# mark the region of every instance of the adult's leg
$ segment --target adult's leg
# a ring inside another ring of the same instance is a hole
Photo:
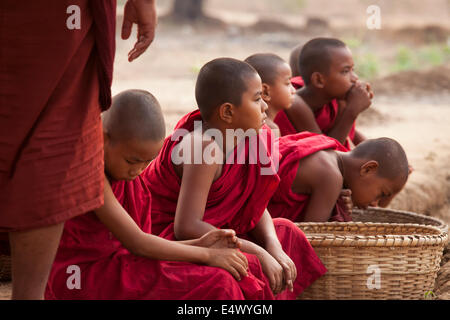
[[[44,299],[44,293],[49,274],[56,254],[63,229],[65,223],[60,223],[52,226],[23,231],[11,232],[9,234],[12,264],[12,278],[13,282],[12,295],[12,299],[27,300],[27,299],[36,300],[40,300]]]

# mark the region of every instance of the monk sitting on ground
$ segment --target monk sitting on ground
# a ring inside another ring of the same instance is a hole
[[[291,81],[295,87],[300,88],[296,93],[292,107],[279,113],[275,120],[280,129],[281,135],[286,135],[304,131],[325,134],[336,139],[350,151],[352,144],[357,145],[366,139],[359,131],[355,130],[355,121],[358,115],[370,106],[373,95],[369,84],[360,82],[353,70],[354,64],[350,49],[340,40],[329,38],[316,38],[306,43],[302,48],[299,59],[299,69],[301,77],[293,78]]]
[[[295,221],[311,221],[322,222],[331,220],[342,221],[351,221],[351,216],[343,204],[338,202],[338,198],[343,188],[351,190],[350,196],[354,205],[361,208],[365,208],[370,205],[375,206],[385,206],[402,189],[406,182],[409,174],[408,162],[405,152],[399,143],[389,138],[369,139],[361,143],[349,152],[336,140],[326,136],[305,132],[279,138],[279,145],[281,157],[279,170],[278,174],[281,180],[278,188],[268,205],[268,209],[272,217],[282,217]]]
[[[276,137],[280,136],[279,128],[274,122],[276,115],[281,111],[290,107],[294,98],[295,90],[290,81],[292,77],[291,68],[284,60],[275,54],[265,53],[259,53],[248,57],[245,61],[255,68],[262,80],[262,98],[266,103],[268,107],[266,113],[268,117],[265,121]]]
[[[209,62],[201,68],[196,85],[196,98],[199,109],[188,114],[179,121],[172,136],[166,138],[161,152],[151,165],[146,175],[154,201],[152,205],[152,231],[170,239],[190,239],[199,237],[212,230],[219,228],[230,228],[235,230],[242,243],[241,250],[256,255],[265,274],[266,299],[294,299],[307,287],[327,271],[300,229],[287,219],[272,219],[266,209],[269,200],[278,186],[279,179],[274,170],[271,156],[265,145],[270,145],[270,131],[264,124],[267,106],[262,97],[262,82],[256,70],[245,62],[229,58],[219,58]],[[257,157],[253,152],[256,148],[254,142],[258,142],[259,152]]]
[[[213,230],[194,240],[175,242],[151,235],[151,195],[141,176],[160,149],[165,135],[164,119],[158,102],[149,92],[138,90],[128,90],[114,97],[112,107],[102,114],[104,137],[105,182],[104,205],[93,212],[77,217],[66,222],[60,245],[49,279],[46,290],[46,299],[251,299],[262,298],[263,290],[256,278],[247,276],[248,261],[238,249],[239,243],[233,230]],[[197,265],[192,263],[204,264],[208,266]],[[172,260],[180,262],[159,261]],[[263,278],[262,270],[259,276]]]

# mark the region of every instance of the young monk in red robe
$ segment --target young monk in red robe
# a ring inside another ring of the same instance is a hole
[[[103,202],[103,155],[100,111],[109,107],[111,100],[111,87],[115,42],[116,0],[59,0],[23,1],[1,0],[0,5],[0,226],[0,232],[8,232],[11,249],[12,271],[12,299],[43,299],[46,282],[58,245],[65,221],[101,206]],[[124,13],[124,38],[129,37],[132,23],[137,23],[139,38],[129,56],[131,61],[143,53],[153,39],[156,19],[154,0],[134,0],[128,1]]]
[[[342,188],[351,190],[351,199],[353,204],[361,208],[365,208],[369,205],[376,206],[387,203],[402,189],[406,182],[409,174],[408,162],[403,148],[394,140],[388,138],[370,139],[363,142],[349,152],[336,140],[326,136],[306,132],[282,137],[279,140],[281,159],[278,173],[281,180],[277,190],[269,202],[268,209],[272,217],[282,217],[295,221],[351,221],[351,215],[336,204]]]
[[[262,141],[263,132],[257,134],[265,122],[267,106],[262,99],[262,83],[257,71],[245,62],[229,58],[220,58],[208,62],[200,71],[196,85],[196,98],[199,109],[187,115],[180,120],[173,135],[167,138],[159,155],[151,165],[145,176],[154,199],[152,206],[152,231],[166,238],[179,240],[196,238],[218,228],[233,228],[242,242],[241,250],[256,255],[264,272],[267,286],[277,299],[294,299],[307,287],[327,271],[302,232],[291,222],[285,219],[272,219],[265,208],[280,180],[273,170],[268,174],[263,170],[273,166],[272,160],[263,163],[263,156],[268,154],[268,150],[261,147],[258,161],[250,162],[251,141]],[[239,129],[243,132],[253,132],[252,136],[233,136],[227,141],[225,137]],[[230,161],[243,156],[245,162]],[[211,154],[216,159],[206,159],[205,153]],[[177,158],[181,153],[185,159],[181,161]]]
[[[248,260],[236,247],[240,245],[233,230],[214,230],[197,239],[176,242],[167,240],[151,234],[151,216],[152,196],[140,175],[160,150],[165,134],[165,125],[159,104],[150,93],[139,90],[128,90],[114,97],[112,108],[103,113],[105,169],[106,176],[103,206],[87,214],[72,219],[66,222],[60,245],[47,285],[46,298],[51,299],[247,299],[263,298],[262,281],[253,276],[247,276]],[[262,273],[258,265],[251,261],[251,271]],[[188,262],[204,264],[209,266],[196,265]],[[159,260],[175,260],[181,262],[172,262]]]
[[[301,77],[293,78],[291,82],[298,90],[291,108],[279,113],[275,120],[279,127],[282,135],[306,131],[325,134],[336,139],[349,150],[352,144],[356,145],[366,139],[359,131],[355,130],[354,124],[358,115],[370,106],[373,95],[369,84],[360,83],[353,70],[354,64],[351,52],[345,44],[340,40],[328,38],[316,38],[308,42],[303,46],[299,59],[299,69]]]
[[[245,61],[251,65],[258,73],[262,81],[262,98],[266,103],[268,107],[266,113],[267,114],[266,123],[276,137],[280,137],[280,131],[278,126],[274,121],[277,114],[281,111],[290,107],[294,98],[295,90],[290,81],[292,77],[290,66],[281,58],[275,54],[265,53],[260,53],[248,57]]]

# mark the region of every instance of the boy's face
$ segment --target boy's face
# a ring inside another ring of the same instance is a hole
[[[338,99],[345,99],[347,93],[356,82],[358,78],[354,71],[354,63],[351,51],[346,47],[330,48],[331,61],[328,74],[324,74],[325,82],[325,88],[329,96]]]
[[[295,90],[291,83],[292,74],[290,66],[286,63],[284,63],[279,65],[276,71],[277,75],[275,79],[273,84],[269,85],[269,90],[270,100],[268,100],[268,104],[272,107],[277,110],[281,110],[286,109],[290,107],[294,98]]]
[[[382,203],[389,203],[392,199],[403,187],[405,183],[402,181],[396,181],[381,177],[376,173],[371,173],[373,174],[362,175],[357,178],[350,187],[352,191],[352,200],[354,205],[360,208],[366,208],[369,206],[377,206]]]
[[[265,122],[266,116],[265,112],[267,109],[267,105],[262,98],[262,84],[261,79],[257,73],[249,77],[246,82],[247,90],[242,94],[240,106],[236,106],[233,117],[234,118],[233,125],[236,129],[239,128],[245,131],[249,129],[259,130]]]
[[[110,177],[116,180],[133,180],[145,170],[153,159],[157,156],[163,144],[163,140],[158,142],[150,141],[139,141],[135,140],[114,142],[105,137],[104,152],[105,170]]]

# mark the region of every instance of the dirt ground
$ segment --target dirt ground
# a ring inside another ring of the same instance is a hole
[[[195,107],[194,90],[196,76],[202,64],[214,58],[226,56],[242,59],[256,52],[273,52],[288,60],[291,48],[315,36],[330,35],[339,37],[358,36],[363,46],[368,50],[388,59],[392,58],[393,46],[402,42],[419,46],[427,41],[449,41],[449,2],[445,0],[421,1],[405,0],[400,6],[399,2],[343,0],[344,4],[326,1],[279,1],[276,7],[273,1],[228,1],[208,0],[207,13],[227,23],[194,26],[169,24],[162,18],[153,44],[143,56],[131,64],[127,62],[126,57],[133,44],[133,40],[123,41],[118,38],[114,74],[113,93],[132,88],[144,89],[153,93],[160,102],[165,114],[167,133],[171,132],[178,119]],[[450,224],[450,64],[429,69],[391,74],[372,80],[375,96],[372,106],[358,119],[358,127],[369,137],[387,136],[396,139],[404,146],[414,170],[405,188],[393,201],[391,208],[417,212],[438,217]],[[437,279],[435,292],[440,299],[450,299],[450,252],[443,258],[442,267]],[[383,30],[369,32],[365,26],[366,7],[371,4],[377,4],[382,8]],[[327,26],[319,30],[307,27],[308,17],[317,17],[325,21]],[[0,299],[7,299],[10,295],[10,283],[0,283]],[[160,14],[168,10],[170,2],[161,0],[159,4]],[[118,31],[121,22],[118,18]]]

